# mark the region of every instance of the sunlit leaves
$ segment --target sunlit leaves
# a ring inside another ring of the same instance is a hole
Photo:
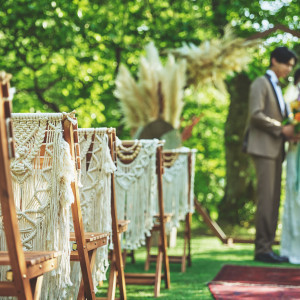
[[[254,22],[260,31],[270,24],[282,23],[293,29],[299,29],[299,0],[275,1],[285,3],[274,13],[260,7],[260,1],[238,0],[203,0],[199,1],[183,0],[127,0],[102,1],[88,0],[8,0],[1,1],[0,20],[0,69],[4,69],[13,74],[12,84],[18,89],[14,99],[14,110],[19,112],[54,111],[38,98],[37,90],[42,92],[43,99],[50,104],[55,104],[62,111],[77,110],[80,126],[115,126],[120,137],[130,137],[129,132],[125,130],[120,123],[121,115],[117,101],[113,95],[115,77],[120,63],[126,64],[132,74],[136,74],[138,62],[144,47],[152,39],[163,56],[166,49],[182,47],[182,42],[191,42],[198,45],[203,41],[220,35],[219,17],[222,25],[228,22],[233,24],[238,35],[246,37],[255,32]],[[199,105],[193,101],[198,95],[192,95],[185,108],[183,125],[187,124],[193,114],[206,113],[194,130],[193,134],[187,145],[198,149],[198,164],[196,192],[212,211],[221,197],[224,184],[225,161],[223,145],[223,131],[227,109],[227,100],[216,102],[216,95],[209,93],[206,97],[202,95]],[[268,40],[268,48],[254,54],[254,61],[248,72],[251,79],[263,73],[268,65],[268,51],[283,40]],[[286,43],[291,46],[295,41]]]

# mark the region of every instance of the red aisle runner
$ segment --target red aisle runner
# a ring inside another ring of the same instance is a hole
[[[255,300],[264,299],[276,300],[283,299],[300,299],[300,268],[295,268],[253,267],[245,266],[225,265],[213,280],[208,285],[211,292],[216,300],[230,299],[234,300],[239,299]]]

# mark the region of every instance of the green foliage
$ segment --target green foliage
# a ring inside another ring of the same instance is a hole
[[[114,81],[120,62],[128,65],[134,73],[145,44],[151,40],[155,41],[159,49],[178,47],[184,41],[199,43],[202,38],[209,38],[213,32],[206,29],[204,34],[202,27],[209,2],[204,1],[201,6],[189,1],[148,1],[145,6],[144,1],[108,1],[76,0],[66,2],[62,0],[51,1],[8,0],[2,1],[0,16],[0,54],[4,59],[0,63],[0,69],[4,69],[14,75],[12,84],[18,89],[14,99],[14,111],[19,112],[32,111],[70,111],[75,109],[80,115],[79,126],[110,126],[119,127],[118,134],[128,136],[128,132],[124,132],[120,122],[121,117],[118,107],[118,103],[112,94],[114,87]]]
[[[196,116],[203,115],[199,123],[194,127],[192,137],[186,141],[184,145],[198,150],[196,164],[195,187],[195,193],[198,197],[199,201],[203,204],[205,208],[209,210],[213,219],[218,217],[217,204],[222,198],[224,193],[225,177],[225,162],[224,139],[224,127],[226,119],[228,106],[228,98],[224,95],[217,93],[212,90],[206,90],[198,94],[199,100],[195,103],[195,94],[186,97],[186,104],[184,108],[183,115],[182,127],[188,126],[192,115]]]
[[[180,47],[183,42],[191,42],[198,45],[205,40],[221,35],[227,22],[233,24],[239,36],[248,37],[259,29],[267,28],[269,24],[281,23],[295,29],[299,28],[299,5],[298,0],[280,1],[216,0],[171,0],[150,1],[132,0],[99,1],[91,0],[55,0],[51,1],[39,0],[1,0],[0,21],[0,68],[13,74],[12,84],[17,90],[14,100],[14,112],[22,112],[77,111],[80,127],[99,126],[108,126],[117,127],[117,133],[120,138],[130,138],[130,132],[124,128],[121,122],[122,117],[117,100],[113,95],[115,77],[121,62],[127,65],[132,73],[136,75],[139,58],[145,45],[152,39],[163,56],[168,48]],[[195,93],[187,97],[187,102],[183,117],[183,126],[189,123],[192,115],[205,114],[193,131],[192,138],[185,143],[186,146],[197,148],[196,194],[206,207],[217,217],[217,205],[223,195],[225,172],[225,160],[223,135],[228,105],[228,100],[221,102],[211,91],[202,96],[198,105],[194,100],[199,96]],[[260,49],[254,56],[254,63],[250,65],[248,73],[250,80],[261,74],[268,65],[268,52],[280,41],[292,46],[298,41],[286,41],[284,36],[278,39],[273,36],[268,41],[270,49]],[[267,9],[267,5],[271,5],[274,1],[273,9]]]

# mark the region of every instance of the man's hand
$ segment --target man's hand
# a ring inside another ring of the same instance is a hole
[[[290,140],[291,139],[295,136],[294,133],[294,125],[290,124],[283,126],[282,129],[282,133],[286,138],[286,139]]]

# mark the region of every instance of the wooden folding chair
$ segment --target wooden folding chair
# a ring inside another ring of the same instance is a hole
[[[157,144],[156,149],[155,157],[157,188],[157,195],[159,215],[157,217],[157,225],[159,229],[159,236],[160,238],[156,263],[156,272],[152,274],[146,273],[125,273],[125,278],[126,284],[150,285],[154,285],[154,293],[155,297],[158,297],[160,293],[161,279],[164,279],[166,288],[170,289],[170,278],[169,261],[167,253],[167,243],[165,229],[165,222],[168,217],[164,213],[164,209],[162,185],[163,164],[162,157],[162,144]],[[118,158],[117,163],[117,167],[119,167],[121,163],[130,168],[130,163],[135,161],[136,154],[133,153],[132,149],[136,143],[136,141],[120,141],[122,149],[119,148],[117,152]],[[124,205],[125,199],[117,199],[119,205]],[[135,220],[129,220],[131,221],[130,225],[134,227]],[[141,146],[137,146],[135,152],[138,152]],[[121,176],[118,169],[116,176],[119,181],[118,174]],[[162,266],[164,271],[162,275]],[[130,195],[126,196],[130,198]]]
[[[10,161],[14,156],[14,152],[13,137],[11,119],[11,104],[9,100],[9,81],[10,77],[6,74],[2,72],[0,76],[0,164],[1,168],[0,189],[1,210],[6,240],[8,251],[0,251],[0,266],[10,266],[11,270],[10,276],[11,281],[0,281],[0,296],[14,296],[20,299],[39,299],[44,274],[53,270],[57,267],[57,258],[60,252],[54,251],[32,251],[24,252],[22,245],[13,193],[10,169]]]
[[[71,239],[69,240],[76,242],[76,250],[72,251],[70,256],[70,260],[75,262],[78,261],[80,262],[82,277],[77,298],[78,299],[96,299],[94,286],[92,276],[92,267],[94,263],[97,249],[107,244],[108,233],[86,232],[84,231],[83,220],[80,203],[80,197],[77,176],[71,184],[74,197],[74,203],[71,205],[74,229],[74,233],[71,233]],[[64,138],[69,144],[71,156],[76,162],[76,168],[80,170],[80,153],[78,141],[77,122],[75,118],[71,119],[66,117],[63,122],[63,126]]]
[[[60,136],[61,144],[63,142],[65,154],[70,156],[62,162],[64,171],[70,176],[74,178],[69,180],[70,184],[68,193],[73,194],[74,202],[70,205],[72,216],[74,229],[75,233],[70,233],[70,226],[66,227],[64,232],[68,233],[68,242],[64,242],[70,251],[69,242],[69,238],[76,241],[77,249],[68,254],[68,264],[70,261],[79,261],[81,266],[82,280],[77,299],[96,299],[91,269],[91,264],[95,256],[95,249],[101,247],[107,243],[108,233],[93,233],[85,232],[84,229],[81,210],[76,168],[80,169],[80,162],[78,141],[78,137],[72,128],[76,126],[77,121],[73,114],[57,113],[48,114],[16,114],[13,116],[14,120],[18,120],[21,125],[24,122],[35,122],[35,126],[38,127],[37,132],[41,127],[46,126],[46,131],[44,139],[50,136]],[[47,159],[48,152],[42,143],[38,158],[42,165]],[[69,288],[68,295],[72,292]],[[69,209],[64,213],[68,214]],[[39,168],[39,164],[37,164],[36,168]],[[55,122],[55,127],[52,123]]]
[[[104,152],[109,151],[111,161],[106,162],[106,168],[112,168],[111,163],[115,167],[114,163],[115,157],[114,147],[116,138],[116,132],[114,128],[99,128],[83,129],[78,129],[79,140],[84,152],[81,156],[82,158],[82,166],[88,173],[89,168],[93,174],[99,178],[101,173],[105,173],[104,167],[104,162],[100,162],[101,159],[105,159],[102,156],[106,157]],[[122,258],[119,237],[118,238],[119,233],[126,231],[128,222],[118,222],[117,217],[114,178],[113,170],[110,171],[110,189],[109,193],[110,201],[110,205],[111,223],[111,227],[109,230],[112,234],[113,249],[111,262],[107,298],[100,298],[103,299],[115,299],[115,294],[117,283],[118,283],[121,299],[126,299],[126,290]],[[81,193],[85,197],[84,189],[89,187],[82,186]],[[84,216],[84,221],[88,221],[89,215]],[[91,180],[95,182],[92,178],[91,172],[87,177],[89,176]],[[91,269],[94,265],[94,259],[91,262]],[[95,201],[100,201],[100,199],[92,199]],[[103,144],[100,146],[100,139]],[[107,139],[107,144],[103,141]],[[99,146],[95,147],[95,142]],[[94,206],[91,204],[92,206],[93,211]],[[89,180],[85,180],[86,183]],[[109,213],[106,210],[105,213]]]
[[[172,213],[172,215],[178,215],[173,209],[184,211],[184,215],[178,216],[175,225],[179,225],[178,221],[184,220],[185,224],[183,254],[178,256],[169,256],[170,263],[181,263],[181,272],[186,272],[186,264],[188,261],[188,266],[191,266],[191,227],[192,215],[194,210],[193,203],[194,174],[195,155],[196,151],[197,150],[185,148],[180,149],[168,150],[164,150],[163,153],[164,166],[165,170],[169,170],[174,173],[175,172],[174,176],[181,177],[182,191],[186,192],[186,195],[181,195],[185,201],[185,204],[182,200],[181,203],[172,203],[172,195],[165,195],[164,202],[171,202],[166,204],[168,213]],[[147,238],[147,257],[145,265],[145,270],[148,270],[151,262],[154,262],[158,256],[150,254],[151,246],[151,236]],[[187,168],[187,178],[185,180],[180,172],[184,167]],[[178,182],[171,182],[171,184],[178,185]],[[176,185],[171,190],[176,191]],[[184,207],[179,208],[180,205]]]

